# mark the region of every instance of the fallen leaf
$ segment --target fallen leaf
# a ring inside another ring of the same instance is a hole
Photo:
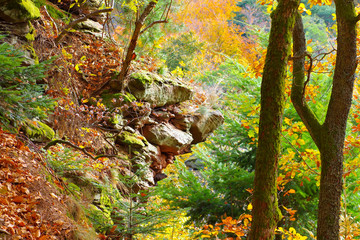
[[[22,196],[17,196],[13,198],[12,201],[16,203],[20,203],[24,202],[24,197]]]

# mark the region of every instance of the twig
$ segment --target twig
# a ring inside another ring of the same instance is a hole
[[[95,157],[93,155],[86,151],[86,149],[79,147],[68,141],[62,140],[57,139],[59,140],[54,140],[48,143],[44,148],[46,150],[50,147],[55,145],[59,143],[62,144],[66,144],[76,149],[81,151],[85,154],[91,158],[95,160]]]
[[[166,20],[157,20],[159,21],[155,21],[150,24],[143,29],[143,30],[139,33],[142,34],[147,30],[157,24],[165,23],[169,22]]]
[[[49,21],[51,21],[51,23],[52,23],[55,34],[55,36],[58,36],[58,30],[57,26],[55,22],[48,12],[46,7],[45,5],[41,8],[43,8],[45,14]]]
[[[293,148],[297,153],[301,159],[305,164],[309,170],[315,174],[320,176],[320,174],[314,170],[307,164],[305,160],[301,155],[301,154],[298,150],[298,149],[294,147],[292,143],[285,137],[283,133],[281,133],[281,134],[288,143],[290,144],[291,148]]]
[[[124,158],[118,155],[110,155],[102,154],[100,155],[99,155],[94,158],[95,160],[101,158],[105,157],[108,158],[112,158],[113,157],[122,159]]]
[[[310,54],[306,52],[305,51],[305,56],[307,56],[310,60],[310,64],[307,74],[307,78],[304,84],[303,89],[303,100],[305,97],[304,98],[305,93],[305,90],[307,85],[310,80],[310,77],[313,65],[313,60]]]
[[[160,18],[161,20],[165,12],[166,11],[166,15],[164,20],[162,20],[155,21],[150,24],[143,29],[140,33],[140,35],[142,34],[148,29],[152,27],[157,24],[166,23],[168,22],[168,18],[169,14],[172,4],[172,0],[171,0],[169,4],[168,5],[167,11],[165,10],[164,11],[161,17]]]
[[[110,158],[113,157],[118,158],[122,158],[121,156],[117,155],[107,155],[103,154],[95,156],[95,157],[83,148],[79,147],[68,141],[62,140],[54,140],[52,141],[46,145],[43,149],[47,150],[50,147],[55,145],[59,143],[62,144],[66,144],[76,149],[81,151],[92,159],[95,160],[104,157]]]
[[[69,29],[73,28],[75,25],[81,22],[83,22],[90,18],[90,17],[101,14],[101,13],[105,13],[110,12],[114,9],[112,8],[105,8],[107,9],[103,9],[97,10],[84,16],[84,17],[79,18],[69,23],[55,40],[56,45],[58,43],[59,43],[62,38],[68,33]]]
[[[334,48],[329,52],[323,53],[321,53],[316,56],[315,56],[314,60],[315,59],[318,61],[322,61],[325,57],[326,56],[330,54],[335,51],[337,50]],[[316,58],[320,56],[323,55],[323,57],[319,59]]]

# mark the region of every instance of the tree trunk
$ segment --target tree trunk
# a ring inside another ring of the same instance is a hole
[[[123,61],[122,67],[117,80],[116,83],[118,85],[112,84],[112,88],[123,91],[125,86],[124,80],[128,73],[130,66],[130,64],[134,57],[134,53],[137,43],[139,37],[141,33],[141,30],[147,17],[151,12],[153,10],[157,3],[157,1],[150,1],[142,13],[135,23],[135,29],[131,38],[127,51],[125,58]]]
[[[359,17],[355,17],[354,2],[345,0],[335,0],[338,30],[336,63],[331,96],[325,120],[322,126],[305,101],[304,94],[304,76],[305,38],[300,15],[297,20],[294,30],[294,76],[291,97],[293,103],[296,110],[306,126],[309,132],[320,151],[321,161],[321,171],[317,237],[318,240],[339,240],[339,234],[340,201],[342,188],[343,162],[343,151],[347,119],[351,104],[353,92],[354,76],[357,64],[356,49],[356,34],[355,27]]]
[[[264,69],[261,90],[261,105],[258,146],[256,155],[256,159],[253,202],[253,209],[252,213],[253,217],[251,231],[248,239],[253,240],[272,239],[277,223],[281,218],[281,213],[278,207],[277,194],[277,168],[280,151],[280,137],[284,104],[285,80],[287,69],[287,61],[290,54],[291,46],[291,40],[295,17],[300,0],[280,0],[276,9],[272,14],[272,23],[267,54]]]

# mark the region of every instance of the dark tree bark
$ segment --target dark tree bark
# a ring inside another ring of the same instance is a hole
[[[297,17],[297,21],[294,31],[294,74],[291,98],[294,106],[320,151],[321,165],[320,194],[319,198],[318,217],[317,240],[339,240],[339,234],[340,201],[342,189],[343,163],[343,150],[345,137],[346,125],[352,100],[355,71],[357,66],[356,47],[356,32],[355,27],[359,17],[355,17],[354,0],[335,0],[338,30],[336,63],[334,72],[332,92],[325,120],[322,125],[307,104],[304,97],[304,86],[305,82],[304,67],[306,50],[305,36],[300,15]]]
[[[284,105],[285,80],[287,69],[287,61],[290,54],[292,34],[295,18],[300,0],[279,0],[278,6],[272,14],[272,23],[267,54],[264,69],[261,90],[261,105],[258,146],[256,156],[256,160],[253,201],[253,209],[252,213],[253,217],[251,231],[248,239],[253,240],[258,240],[273,239],[274,233],[277,223],[282,218],[281,213],[278,207],[277,192],[277,171],[278,161],[280,154],[280,143],[282,120]]]

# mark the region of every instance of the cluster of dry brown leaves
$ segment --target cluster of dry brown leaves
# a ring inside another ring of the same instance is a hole
[[[41,240],[50,239],[69,239],[72,233],[73,227],[72,220],[66,216],[66,212],[65,197],[62,196],[55,187],[51,186],[45,179],[45,175],[39,175],[45,170],[41,163],[40,155],[29,150],[27,146],[14,135],[4,132],[0,128],[0,239],[37,239]]]

